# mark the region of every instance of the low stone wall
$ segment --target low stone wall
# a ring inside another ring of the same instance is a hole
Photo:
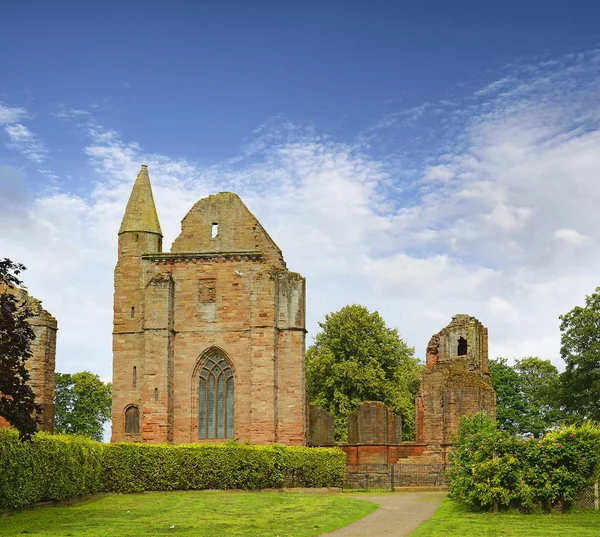
[[[346,452],[346,462],[347,466],[351,466],[365,464],[393,464],[404,459],[408,459],[412,457],[422,457],[427,452],[428,448],[426,444],[414,442],[403,442],[399,444],[338,444]]]

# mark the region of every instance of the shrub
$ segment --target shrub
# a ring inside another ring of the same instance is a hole
[[[576,492],[584,488],[597,471],[600,451],[600,429],[590,425],[570,427],[552,432],[542,439],[524,439],[512,436],[505,431],[496,431],[494,422],[484,414],[462,419],[450,458],[449,484],[452,497],[464,503],[470,508],[485,509],[507,507],[516,507],[526,511],[569,505],[574,501]]]
[[[340,448],[290,447],[285,450],[286,455],[285,459],[286,485],[290,486],[315,487],[341,487],[344,479],[346,466],[346,455]]]
[[[33,436],[31,441],[20,442],[17,431],[3,428],[0,432],[0,509],[17,509],[28,506],[40,501],[53,500],[67,500],[83,496],[101,490],[102,484],[102,445],[83,437],[38,433]]]
[[[256,446],[230,443],[217,445],[204,444],[192,445],[161,445],[118,443],[105,446],[104,466],[105,490],[124,492],[151,490],[249,489],[282,487],[283,479],[283,455],[281,451],[273,447]]]
[[[20,442],[16,431],[0,429],[0,509],[18,509],[45,500],[67,500],[103,490],[117,492],[223,489],[257,489],[282,487],[284,483],[308,487],[338,486],[342,484],[345,468],[345,453],[339,449],[272,446],[257,446],[232,442],[217,445],[207,444],[180,445],[136,444],[131,443],[103,444],[81,437],[66,435],[35,434],[31,442]]]
[[[122,443],[106,445],[104,449],[104,478],[106,491],[127,492],[153,490],[251,489],[278,488],[289,482],[292,475],[294,486],[319,487],[341,485],[345,469],[345,455],[342,450],[336,449],[272,446],[256,446],[229,442],[225,444],[159,445]]]

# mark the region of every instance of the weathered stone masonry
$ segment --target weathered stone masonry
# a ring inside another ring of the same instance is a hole
[[[225,192],[200,200],[183,219],[181,235],[174,241],[170,252],[162,253],[162,236],[146,167],[142,166],[132,191],[119,233],[119,250],[115,276],[113,352],[113,402],[112,441],[164,442],[168,443],[221,442],[232,436],[255,443],[304,444],[306,439],[306,399],[304,361],[305,339],[305,280],[298,274],[288,271],[280,250],[237,195]]]
[[[42,307],[42,301],[30,296],[24,289],[17,289],[18,297],[25,302],[33,314],[29,321],[35,336],[31,344],[32,357],[25,362],[30,376],[29,384],[35,394],[35,401],[41,408],[40,423],[37,430],[53,432],[54,428],[54,381],[57,331],[57,321],[51,314]],[[8,426],[7,422],[0,417],[0,428]]]
[[[489,379],[488,364],[488,330],[476,318],[463,314],[454,315],[451,323],[432,337],[427,347],[426,360],[426,367],[423,373],[419,394],[416,399],[416,441],[428,444],[431,450],[444,453],[452,442],[451,435],[457,430],[461,417],[482,411],[490,414],[495,418],[496,407],[494,390]]]

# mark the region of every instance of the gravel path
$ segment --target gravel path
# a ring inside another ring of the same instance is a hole
[[[447,496],[447,492],[394,492],[381,494],[367,493],[353,493],[350,497],[368,500],[378,504],[379,509],[360,520],[347,526],[322,535],[329,537],[376,537],[380,536],[407,537],[419,525],[433,515],[442,500]]]

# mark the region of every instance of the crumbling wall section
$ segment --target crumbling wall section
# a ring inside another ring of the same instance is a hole
[[[56,344],[58,326],[57,321],[51,314],[42,307],[41,301],[31,296],[23,288],[16,291],[19,298],[31,311],[33,315],[29,320],[35,337],[31,344],[32,357],[26,361],[26,366],[30,376],[29,384],[35,395],[35,402],[41,407],[40,422],[38,430],[53,432],[54,428],[54,400]],[[9,426],[6,421],[0,418],[0,428]]]

